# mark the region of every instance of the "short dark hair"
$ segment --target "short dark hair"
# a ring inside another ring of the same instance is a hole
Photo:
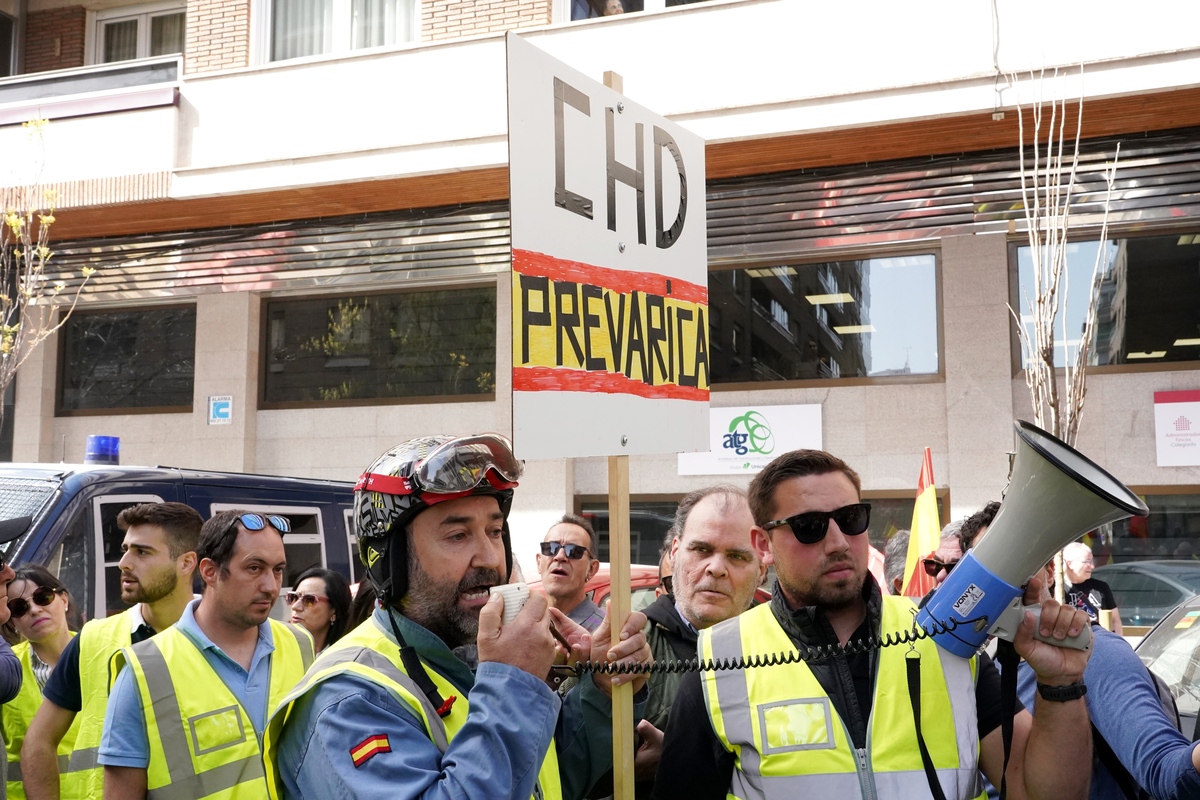
[[[145,503],[126,508],[118,514],[117,524],[121,531],[127,531],[130,527],[142,525],[151,525],[159,527],[165,532],[169,555],[174,559],[188,552],[196,551],[203,523],[201,515],[192,507],[179,502],[166,502],[162,503]]]
[[[347,631],[350,620],[350,609],[352,598],[347,580],[340,573],[320,567],[312,567],[301,573],[294,581],[294,586],[298,587],[305,579],[314,578],[322,580],[325,586],[325,592],[335,616],[326,639],[326,646],[334,643]]]
[[[200,539],[196,549],[198,560],[209,559],[220,568],[222,576],[229,574],[228,566],[232,558],[238,534],[238,527],[235,523],[238,518],[244,514],[253,513],[244,509],[232,509],[219,512],[203,523],[200,533]],[[274,530],[268,520],[266,524]]]
[[[991,501],[978,511],[965,519],[962,523],[958,533],[958,537],[961,551],[965,555],[972,546],[982,529],[991,525],[1001,505],[999,501]]]
[[[564,513],[562,517],[553,524],[551,528],[560,524],[570,524],[575,525],[583,529],[589,535],[589,549],[593,559],[599,559],[598,538],[593,526],[590,521],[583,517],[572,513]]]
[[[751,511],[756,524],[760,526],[771,520],[773,497],[778,486],[788,479],[840,472],[850,480],[857,494],[861,495],[861,480],[858,474],[842,460],[825,451],[801,449],[781,455],[765,467],[751,482],[747,491]]]
[[[722,497],[726,508],[730,498],[739,498],[747,501],[747,492],[739,487],[729,484],[719,484],[695,490],[684,497],[677,506],[672,526],[668,538],[669,542],[682,536],[686,524],[695,507],[706,498],[717,496]]]

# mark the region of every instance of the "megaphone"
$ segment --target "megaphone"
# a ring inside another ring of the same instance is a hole
[[[917,615],[917,625],[933,632],[936,643],[956,655],[969,659],[992,634],[1011,641],[1023,616],[1022,585],[1067,544],[1099,526],[1133,516],[1146,516],[1149,508],[1121,482],[1079,452],[1033,424],[1018,420],[1015,425],[1018,446],[1007,493],[991,525]],[[1077,641],[1064,644],[1086,649],[1091,637],[1087,628]]]

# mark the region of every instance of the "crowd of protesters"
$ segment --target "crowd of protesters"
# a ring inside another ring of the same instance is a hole
[[[1001,675],[986,653],[959,659],[924,637],[904,647],[859,646],[912,628],[915,604],[899,594],[907,547],[888,542],[888,586],[880,587],[867,569],[869,512],[856,471],[829,452],[802,450],[780,455],[744,489],[720,484],[684,497],[662,550],[658,599],[620,621],[593,603],[586,586],[599,567],[597,535],[587,519],[567,513],[546,531],[536,556],[541,585],[515,614],[500,591],[513,577],[514,561],[508,518],[523,468],[502,436],[420,437],[394,447],[370,465],[356,486],[354,523],[367,578],[353,593],[342,574],[319,568],[302,572],[285,595],[287,622],[271,619],[286,573],[287,516],[231,509],[206,520],[179,502],[135,505],[122,511],[121,595],[129,610],[84,624],[68,588],[43,566],[0,567],[0,693],[7,796],[36,798],[564,798],[602,798],[612,793],[612,686],[633,687],[636,797],[662,800],[789,797],[977,798],[992,784],[1012,798],[1121,798],[1140,786],[1159,798],[1200,797],[1200,750],[1171,727],[1152,693],[1153,682],[1119,635],[1100,634],[1091,653],[1048,643],[1080,634],[1107,604],[1090,583],[1085,554],[1074,550],[1068,579],[1080,597],[1062,606],[1048,596],[1053,571],[1030,576],[1025,601],[1041,604],[1040,641],[1031,615],[1017,632],[1020,696],[1006,725]],[[940,584],[996,516],[993,504],[949,530],[921,565]],[[1093,764],[1093,745],[1107,747],[1117,765]],[[576,671],[579,662],[620,664],[625,669]],[[809,657],[768,663],[762,655],[798,652]],[[755,601],[773,568],[769,601]],[[698,658],[728,668],[691,670]]]

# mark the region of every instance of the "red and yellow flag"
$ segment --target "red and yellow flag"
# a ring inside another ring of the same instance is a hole
[[[927,447],[924,452],[911,525],[902,595],[919,598],[934,588],[934,579],[926,574],[921,561],[939,547],[941,528],[938,512],[933,474],[931,450]]]

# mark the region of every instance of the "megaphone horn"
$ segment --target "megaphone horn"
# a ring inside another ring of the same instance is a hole
[[[1018,444],[1007,492],[992,524],[918,614],[917,623],[927,630],[942,631],[952,619],[951,630],[933,635],[939,645],[961,657],[971,657],[992,633],[1011,640],[1020,619],[1022,585],[1061,548],[1099,526],[1133,516],[1147,516],[1148,506],[1113,476],[1073,448],[1028,421],[1015,422]],[[1087,646],[1088,636],[1074,646]]]

